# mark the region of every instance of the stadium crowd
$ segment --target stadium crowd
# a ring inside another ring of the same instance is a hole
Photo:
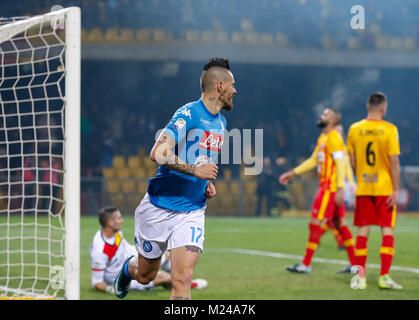
[[[164,30],[168,35],[167,39],[185,40],[189,30],[201,31],[226,32],[230,40],[235,32],[250,34],[254,33],[271,35],[285,46],[300,48],[327,49],[371,49],[404,48],[409,50],[419,48],[419,23],[413,14],[419,10],[419,3],[413,0],[395,1],[385,1],[373,0],[362,4],[368,19],[369,27],[361,32],[351,29],[349,24],[352,16],[351,9],[356,3],[349,2],[344,4],[329,0],[298,1],[290,0],[239,0],[226,1],[216,0],[207,1],[177,0],[86,0],[80,1],[66,0],[59,3],[64,7],[75,5],[82,7],[83,28],[90,30],[97,28],[104,32],[109,29],[120,30],[124,29],[129,30],[149,29]],[[2,10],[3,17],[30,15],[30,12],[47,13],[57,2],[50,0],[37,1],[21,0],[18,4],[11,2],[4,4]],[[355,38],[355,44],[351,38]]]
[[[310,80],[304,79],[307,68],[292,67],[235,65],[238,91],[245,93],[252,89],[252,95],[237,95],[236,109],[227,114],[229,128],[264,129],[264,155],[274,159],[278,157],[286,157],[290,165],[296,165],[300,158],[308,157],[307,150],[314,149],[313,137],[319,133],[312,120],[318,118],[318,111],[325,107],[335,107],[342,111],[344,128],[362,116],[365,108],[364,97],[376,87],[386,88],[392,107],[387,117],[400,128],[401,151],[401,165],[416,165],[417,154],[415,146],[415,139],[419,130],[411,120],[415,110],[414,97],[417,93],[411,90],[411,97],[401,93],[390,84],[395,81],[404,81],[408,86],[417,72],[414,70],[406,72],[409,76],[400,77],[401,72],[397,70],[378,70],[379,78],[353,92],[348,91],[340,92],[334,84],[341,79],[333,74],[340,74],[340,77],[356,81],[357,76],[351,76],[351,70],[332,68],[318,72],[318,82],[323,84],[310,89]],[[151,149],[157,131],[165,126],[165,122],[182,103],[186,94],[182,88],[200,74],[193,71],[194,63],[179,63],[179,70],[176,74],[168,76],[161,75],[159,71],[165,63],[115,62],[95,62],[84,62],[82,70],[84,83],[82,102],[82,158],[83,176],[100,176],[101,166],[111,166],[112,156],[119,154],[127,156],[137,154],[140,146],[144,147],[147,151]],[[256,81],[248,78],[247,74],[253,74],[253,79],[264,78],[265,86],[256,85]],[[121,72],[126,75],[122,82],[116,75]],[[196,88],[196,95],[189,100],[199,99],[199,88]],[[85,81],[93,76],[96,81]],[[95,93],[102,92],[101,96]]]
[[[401,153],[401,166],[417,165],[417,151],[415,142],[419,129],[413,121],[416,110],[415,102],[419,97],[415,85],[418,74],[418,69],[353,68],[236,64],[232,61],[238,92],[234,111],[227,114],[228,128],[264,129],[264,154],[273,163],[280,157],[284,157],[288,166],[293,167],[313,149],[318,131],[313,121],[325,107],[332,107],[342,111],[345,130],[365,113],[365,98],[373,91],[380,89],[388,94],[390,107],[388,117],[400,129]],[[151,149],[157,130],[164,127],[175,110],[186,101],[200,98],[196,80],[200,75],[201,62],[148,61],[82,60],[82,177],[102,177],[102,168],[112,166],[113,155],[131,156],[138,153],[140,146],[147,152]],[[85,1],[61,1],[62,6],[79,5],[82,9],[82,27],[88,30],[99,28],[104,31],[110,28],[139,30],[143,28],[170,30],[172,39],[184,39],[188,30],[227,32],[230,39],[233,32],[282,34],[290,45],[295,48],[334,49],[343,50],[348,48],[348,39],[355,34],[349,27],[350,5],[342,7],[330,0],[300,1],[285,0],[265,1],[248,0],[240,1],[201,1],[121,0]],[[411,13],[418,9],[418,2],[411,0],[394,2],[370,1],[364,5],[366,12],[375,12],[368,20],[371,27],[357,34],[363,48],[377,48],[377,38],[384,35],[401,39],[410,38],[419,46],[419,24]],[[47,12],[54,6],[54,1],[46,0],[34,2],[23,0],[17,5],[2,4],[2,16],[24,16],[31,12]],[[232,166],[232,178],[239,177],[240,166]],[[190,96],[195,87],[196,96]],[[342,30],[338,34],[329,30]]]

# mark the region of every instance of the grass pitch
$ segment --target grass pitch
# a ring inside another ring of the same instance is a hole
[[[395,240],[395,255],[392,266],[411,268],[411,270],[391,270],[391,275],[395,281],[403,285],[403,291],[392,291],[380,290],[377,284],[380,268],[367,267],[367,289],[363,291],[350,289],[349,283],[353,275],[335,273],[344,266],[328,259],[347,261],[346,251],[337,251],[336,241],[330,231],[322,238],[320,246],[314,257],[326,259],[325,263],[313,261],[311,274],[292,274],[285,270],[286,266],[300,261],[299,259],[269,256],[263,254],[278,253],[293,255],[303,255],[308,236],[308,218],[303,217],[289,218],[228,218],[210,217],[206,218],[204,251],[199,260],[193,278],[205,278],[208,282],[208,287],[202,290],[192,290],[192,299],[197,300],[349,300],[419,300],[419,218],[400,215],[397,221]],[[98,292],[91,287],[91,275],[89,250],[94,234],[99,228],[98,218],[94,217],[81,217],[81,299],[113,300],[117,299],[114,295]],[[381,243],[381,235],[379,227],[372,227],[368,244],[368,264],[380,264],[379,250]],[[153,292],[130,292],[124,300],[167,300],[171,292],[158,286]],[[123,233],[128,241],[133,244],[134,234],[133,217],[124,217]],[[233,249],[254,250],[253,254],[240,252]],[[356,229],[350,226],[355,238]],[[351,218],[347,218],[347,223],[351,225]]]

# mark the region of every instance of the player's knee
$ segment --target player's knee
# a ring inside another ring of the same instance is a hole
[[[146,274],[137,274],[136,279],[137,282],[143,285],[147,285],[148,284],[156,278],[157,274],[158,273],[150,273]]]
[[[382,230],[382,235],[385,236],[394,236],[394,228],[390,227],[383,227]]]
[[[191,269],[186,269],[188,270],[184,270],[181,272],[177,272],[173,273],[172,278],[173,287],[174,286],[190,287],[192,280],[193,270]]]

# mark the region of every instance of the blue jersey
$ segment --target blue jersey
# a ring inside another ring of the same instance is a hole
[[[199,166],[205,163],[216,163],[217,158],[220,153],[224,139],[224,131],[226,127],[226,121],[224,117],[221,113],[215,115],[209,112],[201,99],[197,101],[189,103],[178,109],[166,127],[163,132],[168,134],[173,137],[176,142],[175,154],[182,160],[188,163]],[[200,209],[206,205],[206,199],[205,192],[208,181],[172,170],[160,165],[157,174],[149,180],[148,189],[147,191],[153,204],[158,207],[178,211],[190,211]]]

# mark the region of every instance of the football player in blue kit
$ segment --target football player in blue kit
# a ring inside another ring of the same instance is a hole
[[[172,290],[169,299],[185,300],[191,298],[190,291],[193,272],[200,255],[203,250],[206,201],[216,195],[215,187],[211,181],[216,179],[218,168],[216,163],[222,147],[226,121],[220,110],[231,110],[233,106],[233,98],[236,93],[234,78],[230,70],[229,59],[213,58],[205,64],[200,80],[202,94],[199,100],[186,104],[177,110],[170,121],[161,133],[150,153],[150,159],[160,164],[158,173],[149,180],[147,192],[135,212],[135,241],[139,260],[127,258],[114,282],[115,295],[119,298],[125,297],[129,290],[130,282],[134,280],[142,284],[146,284],[155,279],[160,266],[160,258],[166,250],[170,250],[172,270]]]

